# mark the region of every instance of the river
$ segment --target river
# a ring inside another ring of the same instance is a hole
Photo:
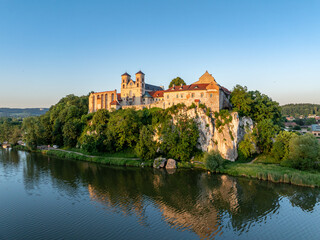
[[[39,154],[6,149],[0,151],[0,239],[145,239],[320,239],[320,189],[280,184],[242,178],[236,178],[224,175],[211,175],[204,171],[190,170],[180,170],[169,172],[147,168],[135,168],[113,167],[90,163],[53,158]]]

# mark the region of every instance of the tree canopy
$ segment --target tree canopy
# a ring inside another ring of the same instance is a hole
[[[185,81],[181,78],[179,77],[175,77],[177,78],[172,79],[169,85],[169,89],[170,88],[174,85],[177,86],[183,84],[181,85],[186,85]]]

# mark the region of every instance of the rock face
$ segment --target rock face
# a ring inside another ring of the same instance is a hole
[[[156,169],[163,168],[164,168],[166,164],[167,160],[166,158],[159,157],[155,159],[153,163],[153,168],[158,168]]]
[[[186,110],[182,110],[188,117],[193,118],[198,125],[199,132],[198,147],[200,150],[208,152],[212,150],[216,150],[220,152],[221,156],[226,159],[231,161],[235,161],[238,156],[238,144],[243,138],[246,132],[253,130],[253,122],[251,118],[246,117],[240,118],[237,112],[231,113],[232,119],[230,123],[225,125],[219,129],[216,129],[215,124],[215,119],[212,117],[207,115],[204,109],[198,108]]]
[[[166,166],[166,169],[176,169],[176,161],[173,159],[168,159]]]

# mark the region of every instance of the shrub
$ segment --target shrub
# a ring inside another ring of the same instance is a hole
[[[225,161],[218,152],[214,151],[212,151],[208,153],[205,153],[204,158],[205,167],[209,170],[212,171],[216,171],[220,168],[223,167]]]

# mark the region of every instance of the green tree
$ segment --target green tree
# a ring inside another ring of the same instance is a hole
[[[246,85],[245,87],[238,85],[236,85],[233,89],[231,95],[231,102],[233,106],[234,110],[234,111],[238,112],[240,116],[250,116],[251,114],[251,106],[253,102],[253,100],[250,94],[249,94]]]
[[[169,89],[170,88],[174,85],[177,86],[182,85],[186,85],[185,81],[181,78],[179,77],[175,77],[177,78],[172,79],[169,85]]]
[[[178,116],[174,123],[169,119],[165,121],[165,122],[161,124],[160,133],[161,144],[160,145],[160,149],[163,154],[168,157],[183,161],[189,161],[194,153],[197,152],[197,143],[199,135],[199,131],[195,122],[191,119],[186,116]]]
[[[287,159],[289,155],[289,145],[290,141],[296,134],[292,132],[282,131],[276,136],[271,152],[276,161],[279,162]]]
[[[40,122],[39,117],[26,117],[28,118],[24,118],[22,126],[23,133],[24,131],[23,139],[27,146],[28,147],[31,149],[36,149],[37,146],[43,143],[43,138],[42,138],[44,130]]]
[[[239,147],[238,148],[241,153],[245,158],[249,158],[250,157],[254,154],[256,153],[256,146],[257,142],[256,135],[248,129],[246,132],[248,132],[244,135],[244,139],[239,143]]]
[[[320,146],[318,141],[313,135],[308,133],[304,135],[296,135],[290,140],[289,145],[289,154],[287,160],[282,162],[282,165],[291,167],[303,170],[310,170],[314,169],[319,168],[320,152]]]
[[[156,156],[156,150],[157,146],[155,142],[152,140],[153,138],[152,130],[150,128],[152,127],[143,126],[141,129],[139,137],[139,139],[135,148],[135,151],[138,157],[145,160],[151,160],[155,158]]]
[[[266,119],[259,122],[258,121],[257,128],[257,146],[259,147],[260,151],[265,153],[269,153],[272,147],[273,143],[273,139],[279,130],[279,127],[276,125],[274,125],[272,120],[270,119]]]

